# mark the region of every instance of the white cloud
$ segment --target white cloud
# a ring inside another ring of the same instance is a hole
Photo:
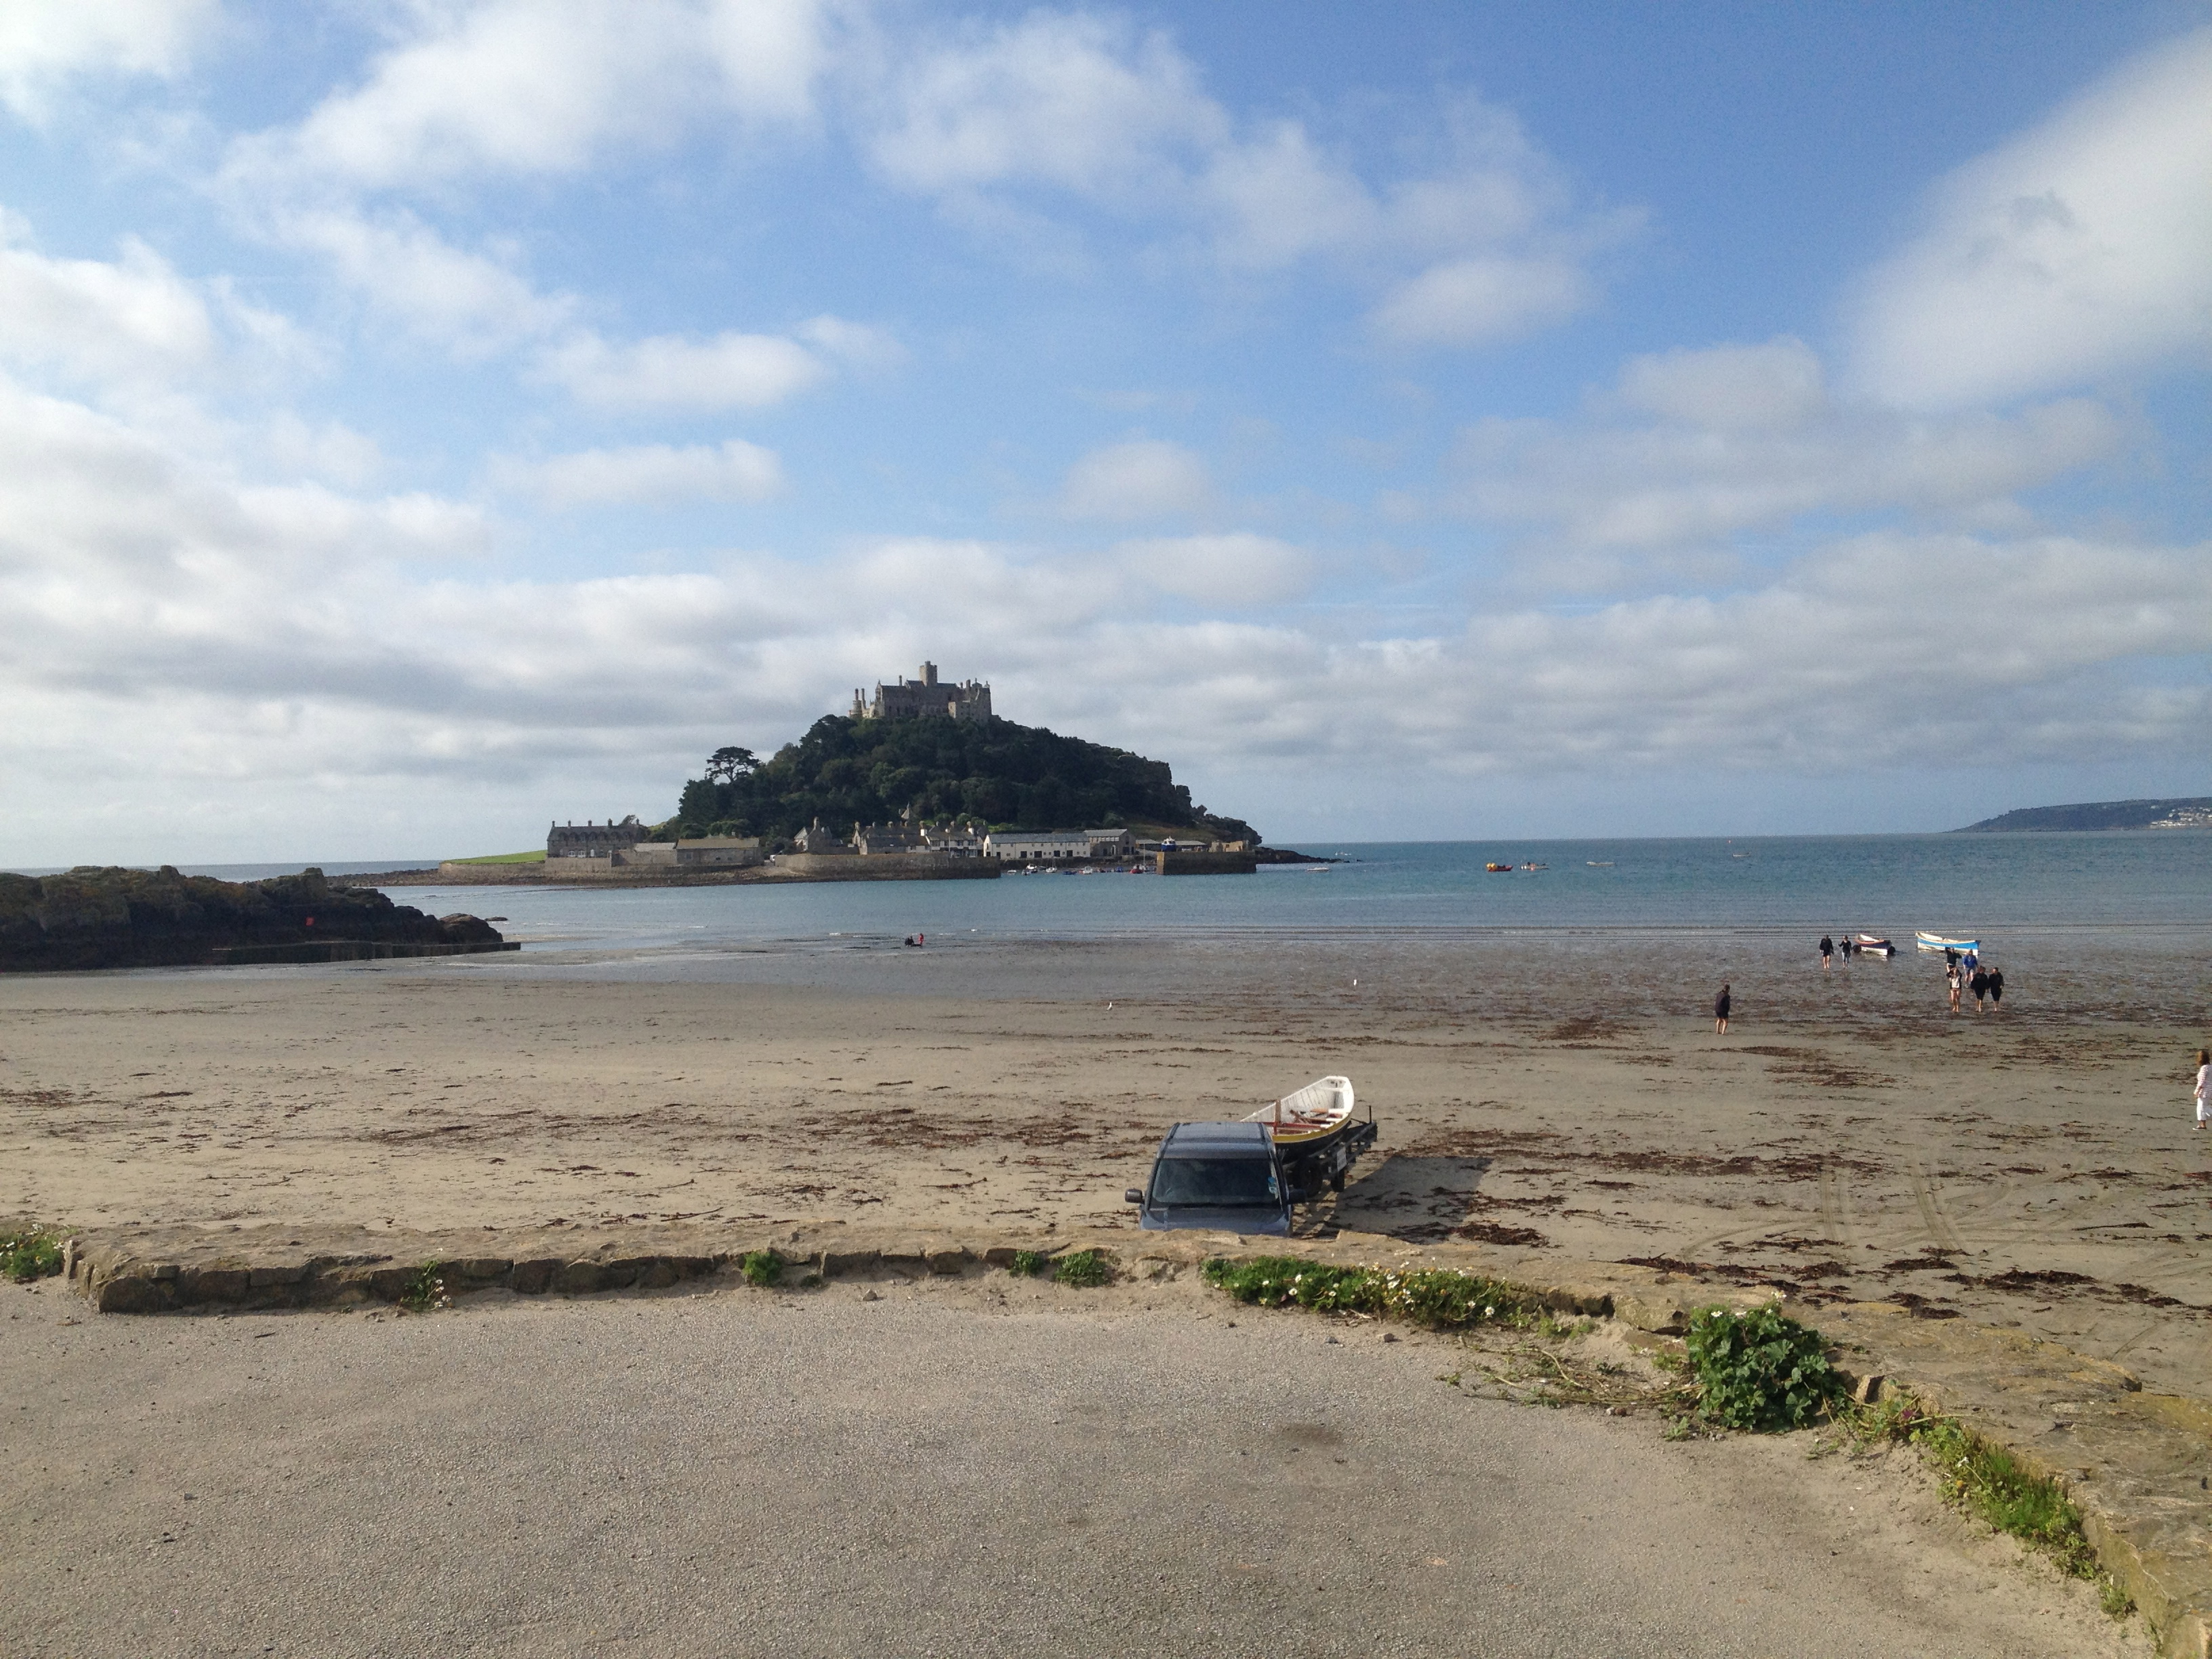
[[[1112,557],[1160,591],[1211,605],[1232,609],[1255,608],[1279,603],[1303,593],[1314,578],[1313,559],[1302,550],[1277,538],[1247,532],[1134,540],[1116,544]]]
[[[1678,423],[1722,431],[1795,430],[1832,413],[1822,365],[1813,351],[1795,337],[1783,337],[1762,344],[1724,346],[1640,356],[1630,360],[1621,376],[1620,399],[1629,406]]]
[[[1048,202],[1057,196],[1158,226],[1166,240],[1192,244],[1222,268],[1271,272],[1316,258],[1384,292],[1371,324],[1384,341],[1402,346],[1479,345],[1556,323],[1589,307],[1597,292],[1590,259],[1638,232],[1641,216],[1590,206],[1507,113],[1465,98],[1445,112],[1443,153],[1430,170],[1372,183],[1296,119],[1240,122],[1204,90],[1200,73],[1166,36],[1091,16],[1038,13],[988,29],[971,28],[896,62],[878,88],[869,155],[893,185],[942,200],[958,218],[1002,242],[1050,243]]]
[[[424,337],[450,347],[465,358],[480,358],[544,335],[562,325],[578,307],[572,297],[539,295],[526,278],[496,259],[456,247],[412,215],[393,212],[372,218],[347,208],[280,215],[271,228],[280,240],[323,254],[346,283],[377,310]]]
[[[803,323],[793,331],[798,337],[831,356],[862,369],[888,369],[906,362],[908,353],[894,335],[883,329],[823,313]]]
[[[648,445],[583,451],[532,464],[506,462],[494,466],[494,478],[501,487],[557,508],[610,503],[659,506],[695,500],[757,502],[779,493],[784,483],[781,462],[774,452],[738,439],[716,446]]]
[[[4,862],[112,855],[112,778],[161,794],[165,843],[135,831],[139,856],[173,857],[207,824],[257,823],[257,843],[372,823],[387,850],[448,851],[391,835],[591,810],[662,811],[675,783],[715,741],[777,742],[835,704],[844,689],[924,654],[990,677],[1007,714],[1173,757],[1185,774],[1218,766],[1411,780],[1690,764],[1830,774],[1880,766],[2074,763],[2136,756],[2212,757],[2212,546],[1887,532],[1826,546],[1761,584],[1720,598],[1650,597],[1572,613],[1513,607],[1408,637],[1377,637],[1350,611],[1307,611],[1295,624],[1172,620],[1156,598],[1163,573],[1200,603],[1237,603],[1250,572],[1293,592],[1298,550],[1249,534],[1127,543],[1108,559],[1045,559],[977,542],[883,541],[817,562],[738,556],[715,572],[539,581],[494,577],[476,558],[502,532],[465,502],[253,484],[181,458],[118,419],[0,386],[0,697],[15,716],[0,732],[0,775],[40,799],[41,812],[4,830]]]
[[[187,68],[192,52],[219,17],[216,0],[10,0],[0,9],[0,101],[28,122],[44,123],[69,82],[94,76],[173,77]]]
[[[772,404],[815,384],[826,372],[818,360],[789,338],[729,331],[700,341],[672,336],[652,337],[626,344],[612,344],[587,331],[572,335],[540,353],[536,369],[541,377],[562,386],[583,403],[608,409],[708,411]]]
[[[203,295],[142,242],[126,240],[118,262],[51,258],[20,245],[9,225],[0,220],[0,356],[17,363],[52,365],[74,376],[99,380],[166,380],[209,368],[218,353],[217,333]]]
[[[1713,578],[1734,573],[1724,552],[1740,533],[1779,526],[1803,515],[1897,510],[1999,524],[2019,520],[2013,496],[2112,454],[2122,435],[2118,420],[2099,403],[2072,398],[2029,408],[2014,416],[1912,416],[1831,398],[1818,359],[1800,342],[1788,339],[1632,359],[1616,391],[1587,422],[1491,419],[1462,432],[1453,459],[1460,507],[1480,519],[1528,527],[1535,574],[1569,586],[1601,589],[1635,579],[1636,562],[1688,550],[1697,573]],[[1660,559],[1661,568],[1685,569],[1680,558]]]
[[[1579,264],[1557,257],[1521,258],[1478,257],[1437,264],[1395,289],[1377,306],[1371,320],[1380,336],[1405,345],[1471,346],[1515,337],[1566,319],[1589,307],[1595,296],[1595,284]]]
[[[471,7],[419,6],[420,33],[378,58],[358,88],[331,95],[296,126],[239,141],[228,163],[233,185],[264,190],[319,181],[365,190],[420,189],[459,178],[574,173],[611,149],[658,149],[671,143],[702,115],[780,123],[811,114],[813,82],[823,66],[822,8],[804,0],[495,0]]]
[[[1159,440],[1133,439],[1095,449],[1079,459],[1065,477],[1060,497],[1062,510],[1072,518],[1127,521],[1185,515],[1204,511],[1213,501],[1211,477],[1202,458],[1182,446]]]
[[[1196,71],[1161,31],[1142,33],[1102,17],[1038,11],[991,30],[966,29],[957,40],[904,58],[892,74],[881,126],[869,146],[876,165],[892,181],[917,191],[940,192],[1018,182],[1042,183],[1090,195],[1124,198],[1150,175],[1172,165],[1167,155],[1186,146],[1215,144],[1226,137],[1227,118],[1199,88]]]
[[[1957,172],[1936,191],[1923,234],[1867,277],[1856,308],[1856,378],[1875,394],[1901,404],[1940,408],[1979,404],[2094,382],[2109,374],[2184,361],[2202,368],[2212,346],[2212,29],[2198,29],[2106,79],[2047,122]]]

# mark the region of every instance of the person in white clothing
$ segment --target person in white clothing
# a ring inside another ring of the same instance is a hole
[[[2200,1131],[2206,1127],[2209,1115],[2212,1115],[2212,1053],[2200,1048],[2196,1055],[2197,1065],[2194,1087],[2195,1127]]]

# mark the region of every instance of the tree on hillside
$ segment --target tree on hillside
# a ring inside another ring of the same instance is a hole
[[[720,748],[708,757],[705,775],[709,782],[727,784],[741,777],[748,776],[758,769],[760,763],[754,752],[745,748],[732,745]]]
[[[702,777],[686,783],[670,831],[684,836],[734,834],[787,839],[817,817],[829,825],[888,821],[910,811],[916,820],[975,819],[995,827],[1035,829],[1143,823],[1199,828],[1227,839],[1259,839],[1246,823],[1203,815],[1164,762],[1009,721],[911,718],[863,720],[832,715],[818,720],[800,739],[764,761],[734,745],[715,750]]]

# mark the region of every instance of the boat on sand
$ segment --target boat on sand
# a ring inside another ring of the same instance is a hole
[[[1354,1108],[1354,1089],[1349,1079],[1340,1076],[1327,1076],[1308,1085],[1249,1115],[1245,1121],[1266,1124],[1276,1146],[1283,1147],[1310,1145],[1336,1133],[1351,1120]]]
[[[1978,939],[1953,938],[1920,930],[1916,935],[1918,950],[1924,951],[1955,951],[1960,952],[1979,951]]]

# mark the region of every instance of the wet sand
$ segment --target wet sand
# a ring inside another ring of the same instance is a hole
[[[1239,1114],[1322,1073],[1348,1073],[1383,1126],[1379,1150],[1306,1225],[1489,1244],[1500,1260],[1633,1261],[1784,1287],[1808,1301],[1873,1297],[2033,1332],[2131,1367],[2152,1387],[2198,1394],[2212,1360],[2212,1139],[2190,1129],[2185,1062],[2205,1036],[2203,956],[2184,934],[2139,940],[2101,965],[2057,948],[2028,963],[2001,1016],[1948,1015],[1930,965],[1902,958],[1822,976],[1797,939],[1742,934],[1664,943],[1567,934],[1419,939],[1376,933],[1286,946],[1264,939],[741,952],[707,965],[543,954],[476,962],[26,977],[0,981],[0,1209],[76,1224],[341,1223],[376,1230],[793,1220],[1029,1233],[1129,1224],[1120,1199],[1168,1122]],[[1723,974],[1736,982],[1739,1019],[1717,1037],[1703,1003]]]

